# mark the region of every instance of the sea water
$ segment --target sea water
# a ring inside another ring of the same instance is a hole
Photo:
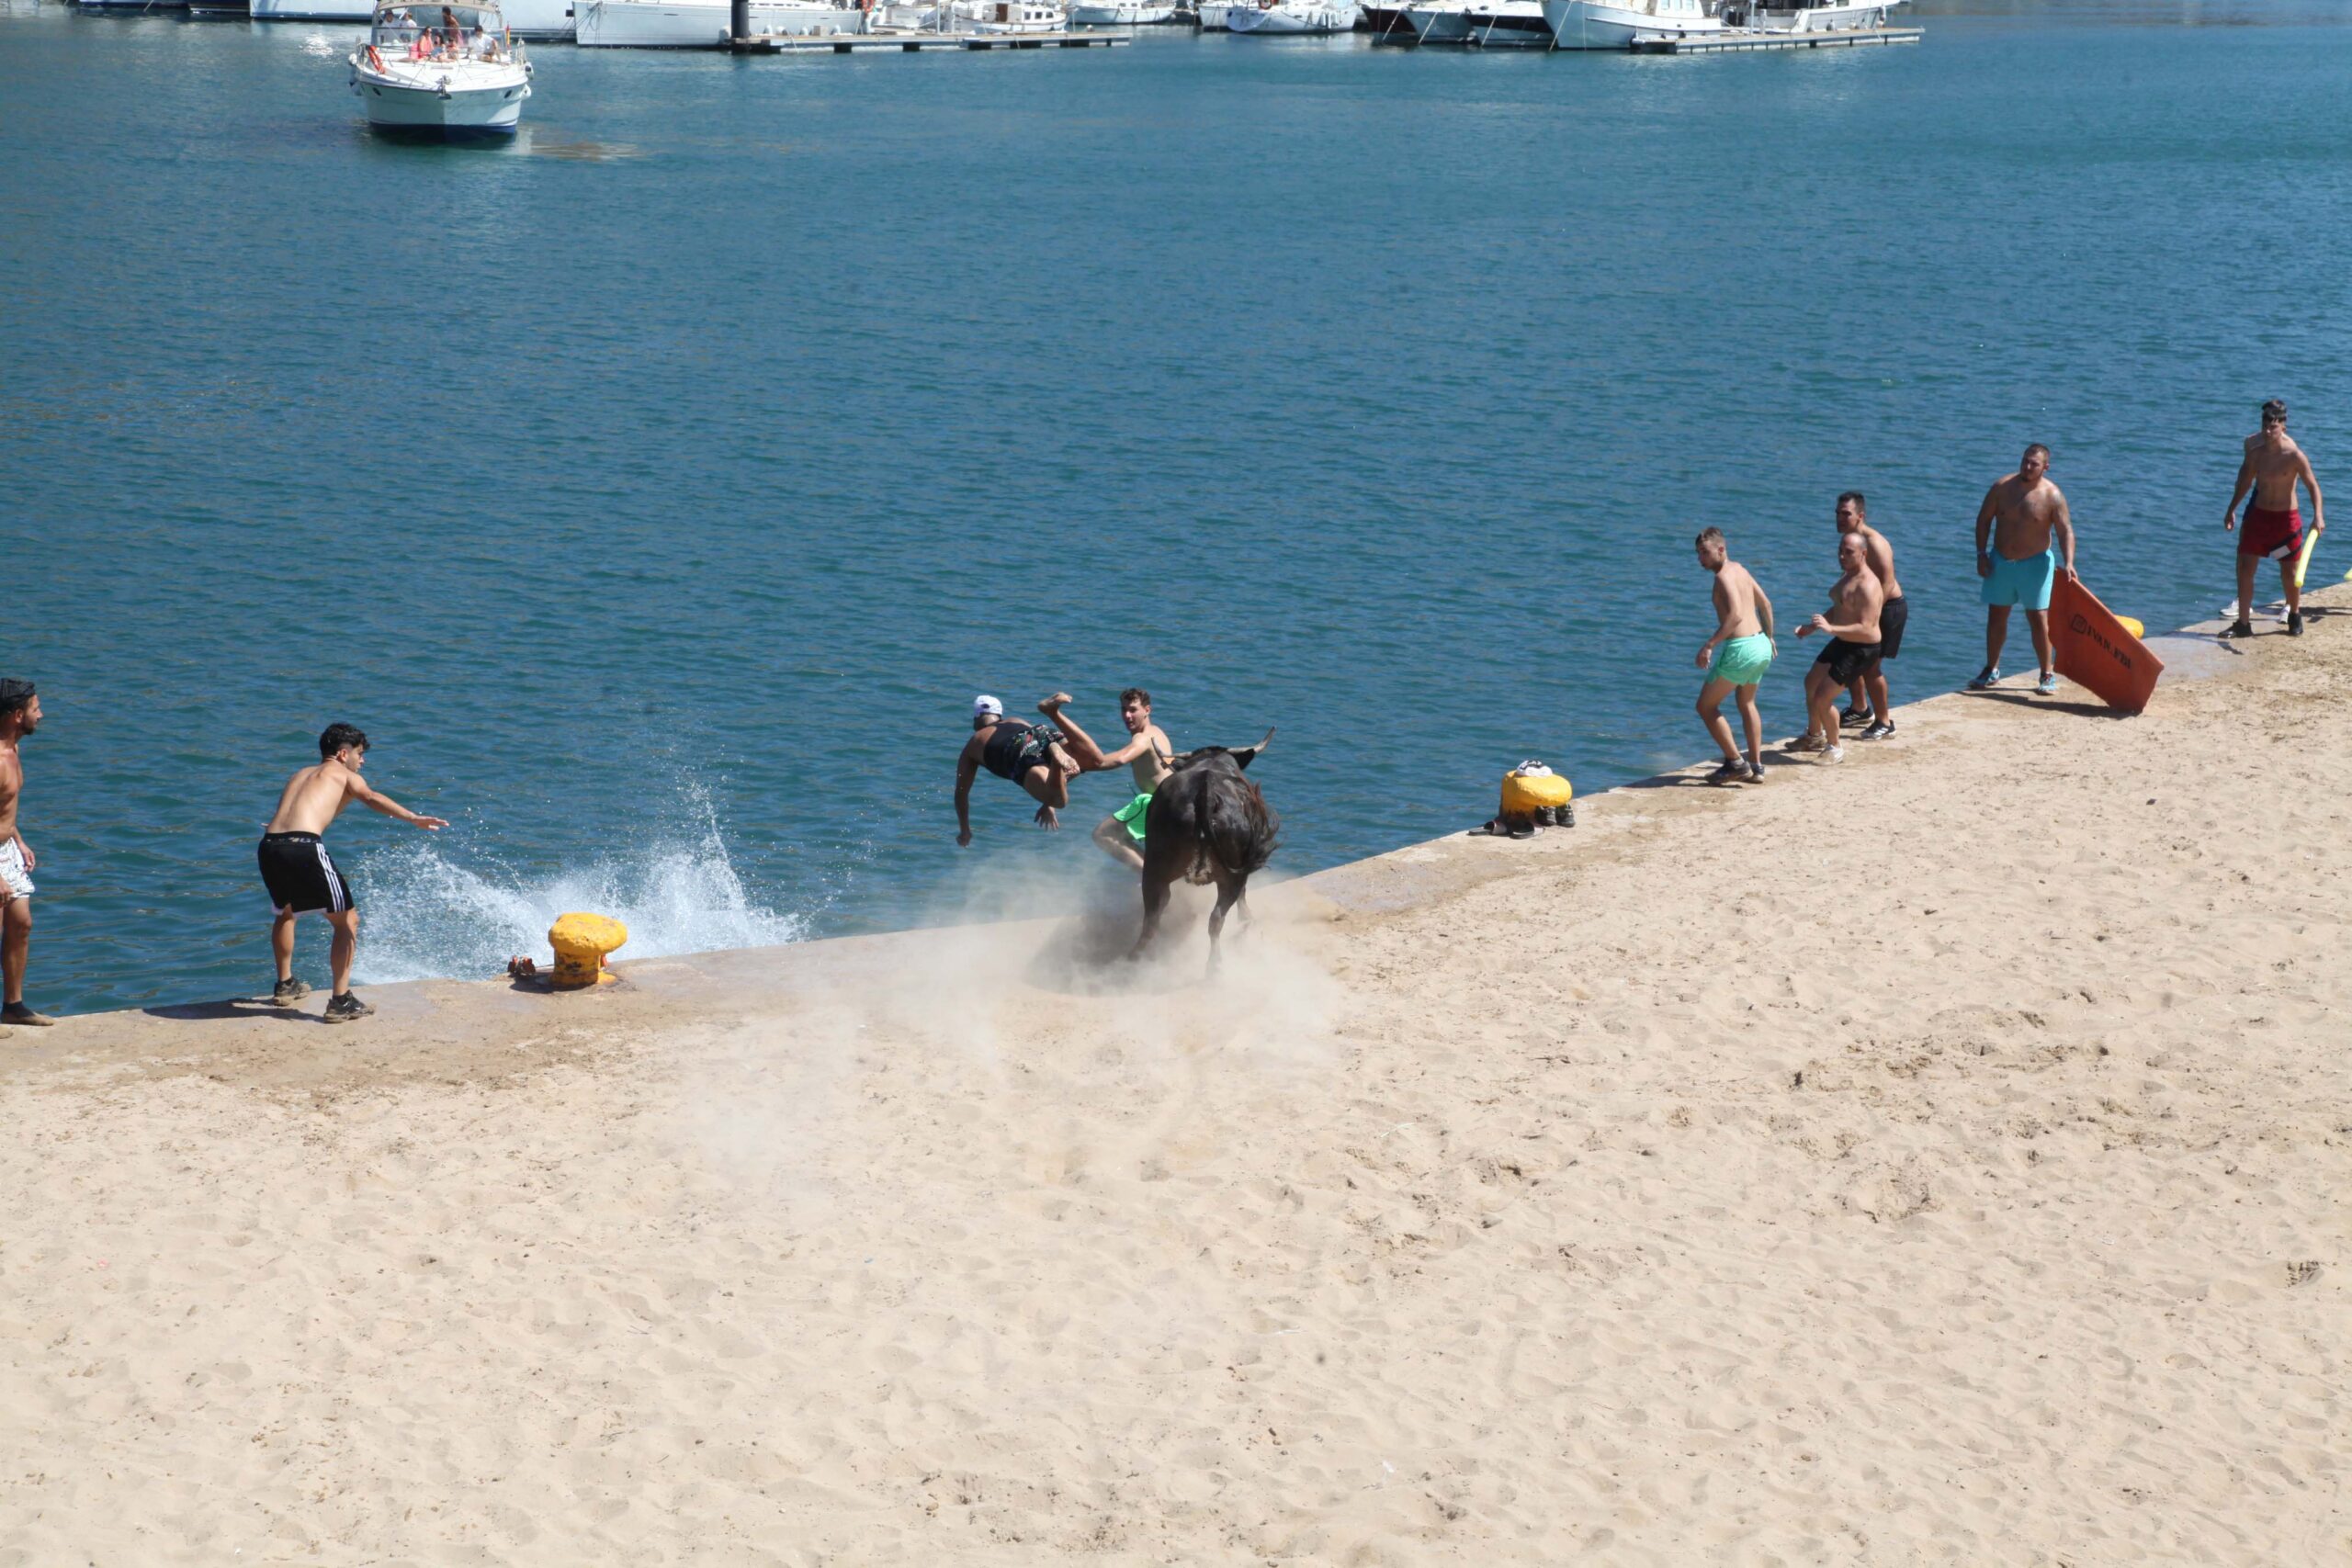
[[[1711,614],[1690,536],[1720,525],[1794,626],[1833,579],[1832,497],[1854,486],[1897,546],[1913,610],[1896,698],[1954,687],[1982,657],[1970,527],[1985,486],[2041,439],[2075,508],[2085,578],[2114,607],[2160,627],[2209,615],[2233,581],[2220,514],[2258,400],[2283,395],[2324,478],[2347,469],[2352,29],[2335,3],[2185,0],[1927,6],[1918,47],[1713,59],[1495,54],[1149,30],[1116,52],[775,59],[536,48],[537,90],[511,147],[437,149],[372,138],[345,85],[356,28],[84,16],[16,0],[0,16],[0,671],[39,681],[49,718],[25,747],[24,831],[40,859],[31,1000],[61,1011],[251,993],[269,978],[254,844],[282,783],[334,719],[371,733],[370,780],[454,826],[434,837],[353,810],[331,835],[366,914],[362,980],[491,973],[572,906],[627,919],[630,956],[864,930],[1104,895],[1114,873],[1084,831],[1125,796],[1125,781],[1081,779],[1064,834],[1040,834],[1011,785],[980,780],[973,848],[957,850],[950,795],[971,695],[1078,693],[1080,721],[1115,739],[1117,689],[1146,685],[1179,747],[1279,735],[1256,774],[1284,818],[1278,868],[1303,871],[1476,824],[1511,763],[1541,757],[1591,791],[1709,753],[1690,707]],[[1805,645],[1786,640],[1762,701],[1775,733],[1796,729]]]

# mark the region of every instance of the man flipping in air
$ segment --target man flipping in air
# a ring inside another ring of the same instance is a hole
[[[958,846],[968,846],[972,839],[968,804],[972,786],[982,768],[1018,785],[1040,804],[1034,820],[1047,831],[1058,829],[1058,809],[1069,805],[1069,782],[1080,773],[1108,765],[1092,739],[1060,710],[1072,699],[1060,692],[1036,705],[1050,722],[1042,726],[1006,716],[1001,700],[985,694],[974,697],[970,733],[959,754],[954,800],[958,820]]]
[[[2252,637],[2251,612],[2257,562],[2266,558],[2278,561],[2288,613],[2287,634],[2301,636],[2300,564],[2305,543],[2303,522],[2296,502],[2298,483],[2309,491],[2313,506],[2312,535],[2324,532],[2322,495],[2307,457],[2286,432],[2287,410],[2284,401],[2271,399],[2261,406],[2261,431],[2244,441],[2244,456],[2224,520],[2225,532],[2237,529],[2236,510],[2242,499],[2248,502],[2236,557],[2238,593],[2237,618],[2226,635],[2232,637]]]
[[[341,1023],[365,1017],[374,1010],[349,990],[359,921],[348,886],[322,842],[322,835],[347,804],[355,800],[381,814],[431,831],[448,826],[445,819],[414,813],[368,786],[360,775],[369,743],[366,735],[350,724],[332,724],[319,738],[321,762],[297,771],[288,783],[257,850],[259,869],[276,913],[271,934],[277,972],[272,1001],[288,1005],[309,994],[309,987],[291,975],[298,915],[316,909],[325,914],[334,931],[331,952],[334,988],[323,1013],[326,1022]]]

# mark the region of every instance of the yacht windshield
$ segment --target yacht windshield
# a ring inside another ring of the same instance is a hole
[[[495,6],[433,4],[428,2],[378,10],[369,40],[382,53],[412,60],[478,58],[501,59],[509,49],[503,20]]]

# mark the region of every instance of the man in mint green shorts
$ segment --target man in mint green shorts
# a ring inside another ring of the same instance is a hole
[[[1983,502],[1975,524],[1978,574],[1983,581],[1981,601],[1987,607],[1986,660],[1983,671],[1968,683],[1970,690],[1985,690],[2000,681],[1999,662],[2012,607],[2024,608],[2039,664],[2038,694],[2052,694],[2058,690],[2048,617],[2054,580],[2060,572],[2073,582],[2075,543],[2065,497],[2048,477],[2051,455],[2047,446],[2036,442],[2025,449],[2018,470],[1994,483]]]
[[[1724,759],[1707,782],[1718,784],[1764,781],[1760,754],[1762,727],[1756,689],[1774,658],[1772,604],[1747,569],[1731,559],[1724,534],[1711,526],[1696,536],[1698,562],[1715,578],[1712,594],[1719,623],[1717,630],[1700,649],[1695,662],[1708,672],[1695,708]],[[1729,723],[1719,712],[1724,698],[1736,693],[1748,750],[1744,761],[1736,746]]]
[[[1142,870],[1147,811],[1155,791],[1170,772],[1174,750],[1167,737],[1152,721],[1150,694],[1141,688],[1128,688],[1120,693],[1122,719],[1131,737],[1129,743],[1107,753],[1089,742],[1081,749],[1073,745],[1073,753],[1085,771],[1107,770],[1122,764],[1130,765],[1136,792],[1131,800],[1100,824],[1093,834],[1094,842],[1132,869]],[[1072,728],[1058,709],[1070,699],[1057,694],[1046,711],[1068,731]]]

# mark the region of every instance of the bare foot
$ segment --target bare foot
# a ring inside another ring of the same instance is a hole
[[[1039,711],[1050,716],[1058,716],[1057,710],[1074,701],[1069,694],[1057,692],[1049,697],[1040,700],[1037,705]]]

